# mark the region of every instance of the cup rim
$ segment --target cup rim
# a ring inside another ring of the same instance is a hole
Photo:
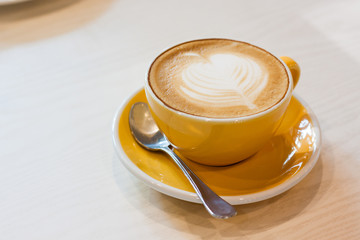
[[[159,104],[163,107],[172,112],[178,115],[202,121],[221,122],[244,121],[260,117],[265,115],[273,111],[278,108],[286,101],[291,97],[293,89],[293,79],[290,70],[283,60],[261,47],[247,42],[238,40],[223,38],[205,38],[201,39],[198,39],[187,41],[177,44],[162,51],[157,56],[151,63],[146,75],[145,84],[145,90],[146,95],[150,94],[153,99]],[[288,78],[288,87],[286,92],[282,99],[275,104],[269,108],[263,111],[253,114],[244,116],[236,117],[231,117],[223,118],[200,116],[184,112],[171,107],[164,103],[154,92],[149,83],[150,72],[154,64],[160,56],[173,49],[184,44],[199,41],[203,41],[205,40],[224,40],[238,42],[247,44],[260,49],[266,52],[276,59],[282,64],[286,71]]]

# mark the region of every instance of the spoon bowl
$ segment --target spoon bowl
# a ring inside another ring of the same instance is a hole
[[[129,118],[130,129],[136,141],[143,147],[149,150],[158,151],[162,149],[160,148],[168,147],[169,143],[165,136],[159,129],[151,115],[151,114],[146,103],[139,102],[133,105],[130,113]]]

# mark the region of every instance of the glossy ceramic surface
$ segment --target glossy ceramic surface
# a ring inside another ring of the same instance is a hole
[[[223,167],[212,167],[198,164],[184,158],[184,160],[195,173],[218,194],[225,198],[230,204],[241,204],[259,201],[275,196],[287,190],[295,185],[309,173],[317,161],[320,151],[321,133],[316,117],[305,103],[296,97],[292,97],[289,107],[276,135],[255,155],[239,163]],[[165,154],[147,151],[137,144],[130,133],[128,121],[128,115],[132,104],[139,101],[147,102],[143,88],[123,102],[115,116],[113,126],[113,139],[115,148],[121,160],[130,172],[154,189],[171,196],[191,202],[200,202],[189,183],[175,164]]]
[[[176,110],[166,105],[155,93],[150,86],[147,80],[145,84],[145,90],[150,109],[154,119],[158,126],[168,139],[182,155],[198,163],[213,166],[224,166],[235,163],[248,158],[256,153],[265,146],[274,135],[279,125],[291,99],[293,89],[299,79],[300,73],[300,69],[297,63],[289,57],[276,58],[274,55],[274,58],[281,62],[287,72],[289,80],[288,88],[283,98],[277,103],[271,107],[258,113],[247,116],[232,118],[212,118],[197,116]]]

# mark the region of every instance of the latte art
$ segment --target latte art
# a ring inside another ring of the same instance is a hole
[[[198,56],[200,62],[195,62],[187,67],[182,73],[182,81],[176,81],[175,83],[183,93],[194,101],[231,107],[241,104],[251,109],[256,108],[255,100],[265,87],[268,81],[268,73],[262,69],[260,65],[253,60],[246,57],[242,57],[229,54],[218,54],[212,55],[207,59],[197,54],[190,54],[193,56]]]
[[[205,39],[184,43],[167,50],[156,59],[150,68],[148,76],[148,83],[154,94],[166,105],[176,110],[198,116],[217,118],[231,118],[252,115],[266,110],[278,103],[286,94],[289,84],[289,79],[285,68],[277,58],[262,49],[243,42],[223,39]]]

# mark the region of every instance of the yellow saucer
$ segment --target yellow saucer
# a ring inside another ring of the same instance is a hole
[[[201,165],[184,158],[183,159],[196,174],[211,188],[231,204],[241,204],[259,201],[275,196],[287,190],[295,185],[309,173],[317,161],[320,151],[321,134],[318,121],[309,107],[297,97],[293,96],[283,121],[276,134],[265,147],[251,158],[233,165],[222,167],[213,167]],[[200,201],[188,181],[183,174],[166,154],[158,152],[149,152],[136,143],[129,129],[128,116],[131,106],[136,102],[147,102],[144,91],[141,89],[124,101],[117,112],[113,124],[113,138],[114,146],[121,160],[128,170],[151,187],[165,194],[188,201],[200,203]]]

